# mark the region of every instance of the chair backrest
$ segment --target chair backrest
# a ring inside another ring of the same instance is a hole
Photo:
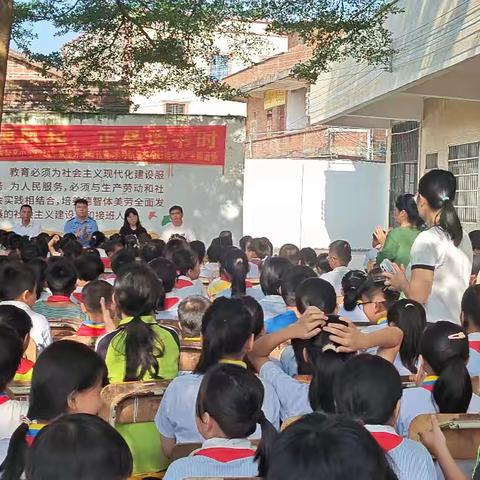
[[[446,438],[448,448],[454,459],[461,460],[473,460],[477,458],[477,453],[480,442],[480,414],[436,414],[440,426]],[[423,414],[414,418],[410,425],[408,437],[419,442],[420,437],[419,434],[431,429],[431,414]]]
[[[194,442],[195,443],[178,443],[174,446],[172,451],[171,460],[174,461],[188,456],[195,450],[201,448],[202,444]]]
[[[302,418],[300,415],[298,416],[293,416],[288,418],[284,420],[281,426],[280,431],[281,431],[285,430],[288,426],[292,424],[301,418]]]
[[[177,334],[180,338],[181,332],[179,324],[179,320],[170,318],[168,319],[164,319],[158,318],[160,319],[157,319],[159,324],[164,327],[174,329]]]
[[[312,379],[312,375],[298,375],[294,376],[295,379],[296,380],[302,383],[310,384]]]
[[[197,364],[201,354],[202,346],[201,342],[189,341],[185,341],[181,340],[180,348],[179,371],[193,371]]]
[[[418,386],[412,378],[414,376],[406,375],[402,375],[401,378],[402,387],[403,389],[408,388],[412,388]]]
[[[31,383],[27,382],[11,382],[7,387],[7,391],[12,395],[15,400],[28,402],[31,387]]]
[[[60,340],[65,337],[74,336],[80,324],[78,321],[70,319],[58,319],[56,320],[49,321],[49,323],[53,340],[56,341]]]
[[[74,335],[70,336],[65,336],[58,339],[61,340],[68,340],[73,341],[84,344],[90,348],[94,349],[97,341],[99,337],[83,336]]]
[[[472,390],[474,394],[479,395],[480,395],[480,377],[478,376],[471,378],[472,384]]]

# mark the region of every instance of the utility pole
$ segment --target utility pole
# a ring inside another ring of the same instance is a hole
[[[13,0],[0,0],[0,128],[1,130],[1,125],[6,78],[7,62],[13,16]]]

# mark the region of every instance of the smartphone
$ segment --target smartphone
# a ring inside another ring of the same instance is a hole
[[[380,267],[384,272],[394,274],[396,273],[396,270],[394,264],[390,260],[386,259],[385,259],[381,262]]]

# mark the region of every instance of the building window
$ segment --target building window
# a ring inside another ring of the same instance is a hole
[[[477,224],[479,217],[478,207],[479,187],[479,158],[480,142],[465,144],[449,147],[449,158],[448,165],[449,171],[453,173],[457,181],[457,191],[454,203],[461,222],[471,224]]]
[[[229,55],[216,55],[212,57],[210,65],[210,77],[214,80],[219,81],[228,76],[229,72]]]
[[[165,108],[165,113],[167,114],[174,115],[178,115],[185,114],[186,112],[186,104],[184,103],[166,103]]]
[[[428,170],[434,169],[438,168],[438,153],[429,153],[431,154],[426,154],[426,159],[425,168]]]

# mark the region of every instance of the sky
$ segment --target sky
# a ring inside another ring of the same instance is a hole
[[[54,36],[55,29],[51,23],[47,22],[39,22],[33,25],[33,32],[37,34],[39,38],[32,40],[31,48],[33,52],[47,54],[58,50],[66,41],[71,40],[74,36],[73,34],[62,36]],[[18,48],[13,41],[11,46],[14,50]]]

